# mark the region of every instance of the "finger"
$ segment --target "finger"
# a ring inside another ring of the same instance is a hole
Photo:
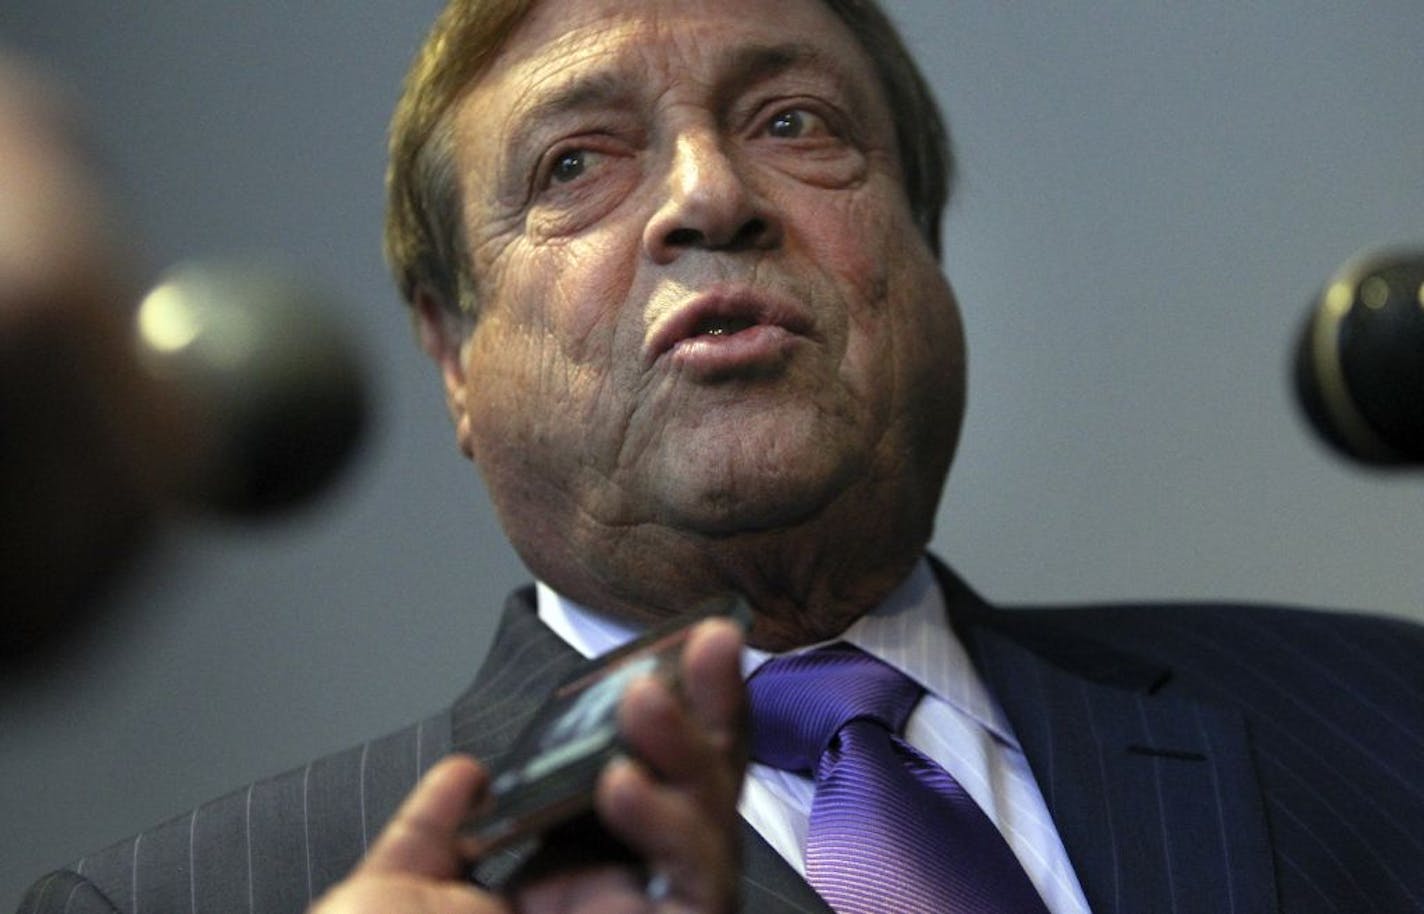
[[[714,774],[719,781],[738,780],[743,766],[744,690],[740,674],[741,632],[724,620],[711,620],[695,628],[682,654],[681,697],[675,696],[670,686],[655,676],[637,680],[628,687],[618,710],[619,730],[634,754],[649,764],[660,776],[674,782],[696,783]]]
[[[403,803],[358,868],[359,873],[408,873],[448,879],[461,876],[466,862],[458,852],[456,837],[459,826],[482,794],[487,784],[487,778],[482,768],[471,757],[455,755],[444,759],[430,770]]]
[[[642,760],[620,759],[605,769],[595,794],[595,805],[604,826],[645,860],[652,872],[668,880],[669,899],[699,911],[733,910],[737,887],[738,834],[736,810],[742,767],[724,746],[726,740],[713,741],[659,682],[647,679],[619,710],[637,718],[633,729],[643,725],[652,738],[639,743],[626,736]]]
[[[604,824],[643,857],[651,871],[668,880],[669,897],[700,911],[732,910],[737,891],[739,847],[734,798],[712,810],[692,794],[659,781],[641,764],[625,759],[608,766],[601,779],[595,801]]]
[[[738,738],[744,729],[745,691],[741,675],[740,660],[743,637],[739,628],[727,619],[710,619],[697,626],[691,634],[683,652],[681,661],[682,691],[691,714],[708,732],[719,738]]]
[[[667,684],[652,676],[635,681],[627,688],[618,709],[619,730],[632,755],[639,759],[661,780],[680,789],[688,790],[712,803],[733,799],[740,780],[743,763],[731,732],[712,734],[694,718],[689,708],[671,690]]]

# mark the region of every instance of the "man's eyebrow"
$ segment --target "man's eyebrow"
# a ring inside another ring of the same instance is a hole
[[[530,144],[544,124],[568,114],[584,110],[627,108],[640,87],[637,74],[621,68],[584,74],[557,85],[542,95],[535,92],[531,105],[518,113],[505,143],[505,149],[518,150]],[[845,74],[843,68],[822,49],[808,43],[788,43],[745,45],[731,50],[724,55],[717,70],[726,75],[717,81],[718,92],[725,97],[733,97],[751,86],[792,69],[806,68],[824,72],[843,91],[858,98],[859,93]]]
[[[531,105],[518,113],[506,144],[508,149],[517,149],[527,144],[543,125],[564,115],[583,110],[626,105],[634,89],[633,82],[627,75],[617,72],[599,72],[570,80],[542,95],[537,95]]]
[[[821,48],[814,45],[796,42],[766,45],[748,45],[733,49],[726,54],[718,71],[728,75],[719,81],[719,88],[724,93],[734,94],[758,83],[793,69],[805,68],[819,71],[832,78],[839,87],[847,90],[851,88],[842,67]]]

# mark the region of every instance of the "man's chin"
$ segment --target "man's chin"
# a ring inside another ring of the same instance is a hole
[[[655,517],[670,526],[711,536],[725,536],[779,529],[802,524],[865,482],[870,473],[870,452],[861,442],[862,434],[840,416],[803,399],[778,398],[773,402],[707,411],[694,422],[669,423],[645,466],[651,474],[624,491],[651,492]]]
[[[667,526],[696,535],[718,538],[788,529],[808,522],[818,516],[841,488],[824,479],[814,480],[790,477],[784,473],[772,478],[759,479],[739,478],[736,488],[721,486],[699,488],[694,484],[665,493],[660,514]]]

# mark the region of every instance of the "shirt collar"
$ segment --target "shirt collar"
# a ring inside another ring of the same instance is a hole
[[[880,659],[916,681],[931,694],[970,717],[1003,742],[1018,750],[1019,744],[1003,710],[985,686],[951,624],[944,597],[928,560],[922,557],[907,578],[881,604],[851,625],[839,640],[843,640]]]
[[[983,683],[951,625],[942,593],[927,559],[921,557],[909,575],[882,603],[852,624],[837,640],[848,642],[903,672],[939,699],[969,716],[1000,740],[1017,749],[1019,745],[1005,714]],[[541,582],[535,582],[539,618],[573,648],[588,658],[609,651],[636,637],[641,631],[640,626],[602,615],[566,598]],[[753,648],[745,649],[742,663],[744,675],[748,676],[773,655]]]
[[[641,634],[642,628],[638,625],[597,613],[562,595],[541,581],[536,581],[537,616],[568,644],[584,656],[590,658],[617,648]]]

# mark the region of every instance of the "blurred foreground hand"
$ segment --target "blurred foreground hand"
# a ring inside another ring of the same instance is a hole
[[[62,640],[71,618],[141,538],[156,510],[156,482],[169,469],[154,462],[152,441],[168,434],[159,399],[144,394],[149,382],[132,365],[127,304],[134,298],[125,276],[126,262],[107,201],[81,146],[72,115],[60,93],[20,62],[0,55],[0,610],[5,637],[0,639],[0,659],[24,657],[44,642]]]

